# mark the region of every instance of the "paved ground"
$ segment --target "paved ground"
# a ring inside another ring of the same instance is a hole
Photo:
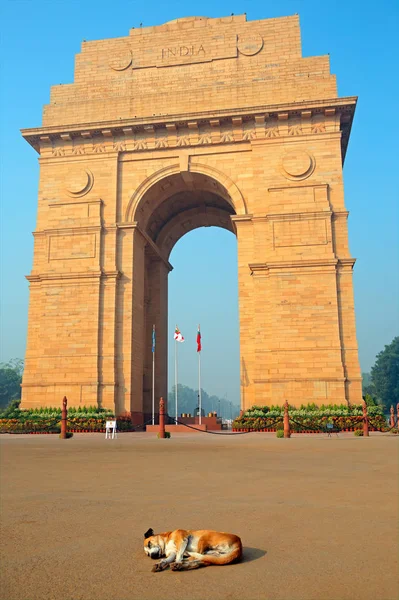
[[[376,434],[365,440],[346,433],[329,439],[326,435],[297,436],[285,441],[270,434],[254,433],[235,437],[200,434],[177,434],[169,440],[159,440],[149,434],[123,434],[115,441],[105,440],[102,434],[76,434],[71,440],[61,440],[56,436],[0,436],[1,460],[2,555],[1,598],[5,600],[210,600],[350,600],[396,600],[398,596],[398,437]],[[179,528],[208,528],[233,532],[243,537],[244,559],[240,564],[222,567],[210,567],[196,571],[151,573],[152,562],[142,551],[143,533],[151,526],[157,531]]]

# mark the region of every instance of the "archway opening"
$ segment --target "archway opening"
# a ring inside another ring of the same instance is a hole
[[[144,280],[143,318],[144,352],[142,374],[143,417],[148,418],[152,411],[152,389],[153,355],[149,341],[152,336],[152,329],[155,324],[157,334],[154,383],[155,398],[168,395],[168,341],[173,338],[173,329],[177,323],[181,328],[186,322],[176,323],[168,327],[168,275],[172,267],[168,259],[176,243],[187,234],[202,227],[201,232],[220,228],[235,234],[235,225],[231,217],[237,213],[231,196],[223,185],[212,177],[202,173],[184,172],[172,174],[157,181],[144,192],[134,209],[133,218],[146,239],[143,268]],[[205,258],[201,258],[189,235],[182,243],[182,250],[176,252],[176,257],[183,254],[188,261],[188,270],[180,272],[181,286],[187,291],[186,304],[193,304],[190,323],[189,310],[187,314],[188,341],[195,339],[197,325],[202,321],[202,328],[206,330],[207,342],[212,340],[211,329],[217,329],[217,314],[222,313],[225,324],[223,328],[227,331],[227,317],[231,308],[230,334],[224,335],[224,341],[230,339],[228,357],[217,373],[216,358],[219,354],[215,340],[208,347],[209,354],[205,360],[213,365],[208,375],[211,395],[218,395],[237,406],[239,399],[239,367],[237,265],[237,243],[234,235],[230,259],[230,271],[235,270],[234,290],[210,301],[213,276],[218,278],[218,253],[225,243],[226,236],[213,239],[213,251]],[[198,268],[208,272],[207,282],[202,281],[203,289],[208,291],[208,299],[203,301],[201,311],[193,300],[195,293],[195,272]],[[192,366],[196,360],[196,348],[193,344],[188,352],[192,355]],[[194,386],[191,366],[185,379]],[[226,268],[221,264],[218,281],[223,281],[220,271]],[[227,387],[222,383],[227,377],[230,381]],[[179,277],[178,273],[172,276],[172,283]],[[227,372],[234,372],[230,379]],[[232,383],[237,378],[235,389]],[[224,303],[225,309],[220,308]],[[200,232],[193,232],[198,236]]]
[[[201,227],[183,236],[173,248],[170,258],[174,268],[169,275],[168,296],[168,388],[170,414],[175,415],[175,349],[178,353],[178,414],[189,413],[193,415],[198,403],[199,378],[202,391],[201,402],[204,412],[215,411],[223,417],[228,419],[238,414],[240,402],[238,295],[237,260],[237,238],[228,231],[215,227]],[[197,325],[201,326],[201,350],[200,379],[196,339]],[[186,339],[183,344],[176,344],[172,338],[176,323]]]

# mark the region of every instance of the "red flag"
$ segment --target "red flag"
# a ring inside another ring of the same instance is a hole
[[[197,352],[201,352],[202,348],[201,343],[201,337],[200,326],[198,326],[197,335]]]

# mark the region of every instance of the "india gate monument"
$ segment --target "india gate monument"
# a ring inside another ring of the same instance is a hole
[[[127,37],[84,42],[76,58],[74,82],[51,87],[50,103],[44,107],[42,127],[21,131],[40,156],[40,178],[33,267],[29,276],[30,298],[27,348],[21,407],[58,406],[65,394],[71,406],[96,405],[131,413],[134,423],[142,423],[151,414],[152,372],[151,341],[152,324],[157,325],[156,398],[167,395],[167,310],[169,259],[172,248],[185,233],[202,226],[218,226],[233,232],[237,237],[239,306],[241,407],[289,403],[361,403],[361,381],[355,325],[352,273],[355,260],[350,256],[342,172],[357,98],[338,98],[336,76],[330,74],[329,56],[302,57],[299,18],[295,16],[247,22],[245,15],[217,18],[195,17],[178,19],[159,26],[132,29]]]

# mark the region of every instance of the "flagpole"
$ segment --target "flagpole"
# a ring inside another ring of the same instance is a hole
[[[202,422],[202,411],[201,392],[201,352],[202,351],[198,352],[198,365],[199,385],[199,423],[201,426]]]
[[[156,424],[155,423],[155,325],[153,325],[152,344],[152,425]]]
[[[178,413],[177,414],[178,407],[178,402],[177,381],[178,375],[177,354],[177,338],[175,341],[175,417],[176,423],[177,425],[177,421]],[[177,326],[176,324],[176,328],[177,330]]]

